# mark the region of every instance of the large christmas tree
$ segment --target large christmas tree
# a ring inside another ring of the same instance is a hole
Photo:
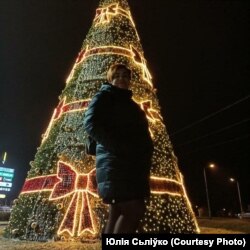
[[[21,193],[15,203],[6,233],[12,237],[17,237],[30,240],[67,239],[71,238],[80,239],[94,239],[100,237],[107,215],[107,207],[98,196],[96,188],[95,173],[95,158],[86,154],[84,148],[86,136],[82,123],[84,113],[90,100],[106,79],[106,71],[113,63],[121,63],[126,64],[133,70],[132,81],[133,98],[146,113],[150,127],[150,132],[154,142],[154,153],[152,161],[151,177],[151,196],[147,203],[147,210],[138,230],[139,233],[195,233],[199,231],[196,220],[184,188],[183,179],[178,167],[177,159],[174,153],[160,112],[160,108],[149,70],[148,70],[142,47],[126,0],[101,0],[92,25],[83,44],[77,59],[60,97],[60,101],[53,114],[45,134],[42,135],[42,142],[35,156],[35,160],[30,163],[31,167]]]

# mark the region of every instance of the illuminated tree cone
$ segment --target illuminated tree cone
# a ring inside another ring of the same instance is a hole
[[[35,156],[35,160],[30,163],[31,167],[19,198],[16,200],[6,232],[13,237],[25,238],[32,240],[46,240],[51,238],[64,239],[95,239],[100,237],[107,215],[107,206],[103,204],[97,194],[95,178],[95,159],[84,152],[84,144],[86,136],[82,123],[84,113],[90,100],[106,79],[106,73],[111,64],[117,62],[126,64],[133,70],[132,81],[133,98],[145,112],[149,121],[151,135],[154,142],[154,151],[151,175],[151,196],[147,203],[147,210],[137,232],[158,233],[194,233],[199,231],[196,220],[184,188],[182,176],[178,168],[177,162],[160,112],[160,108],[149,70],[148,70],[138,35],[126,0],[101,0],[92,24],[71,73],[66,82],[66,86],[60,97],[60,101],[52,116],[51,120],[45,133],[42,137],[42,142]]]

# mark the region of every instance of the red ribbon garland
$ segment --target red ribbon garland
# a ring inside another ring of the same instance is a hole
[[[62,114],[70,111],[81,110],[87,108],[89,103],[89,100],[79,101],[65,104],[65,99],[64,99],[60,101],[56,109],[56,111],[54,115],[53,120],[58,119]]]
[[[92,211],[89,203],[89,199],[88,195],[90,194],[98,197],[97,191],[96,174],[95,168],[93,169],[87,174],[78,174],[71,166],[59,160],[57,171],[57,175],[40,176],[26,180],[22,189],[21,193],[26,193],[44,191],[52,191],[48,200],[54,200],[66,197],[72,195],[71,199],[63,220],[59,228],[58,234],[68,231],[73,237],[76,233],[78,237],[82,232],[86,230],[94,234],[96,233],[92,215]],[[183,194],[183,188],[181,183],[163,178],[151,177],[150,182],[151,192],[160,194],[169,193],[181,195]],[[77,215],[80,208],[80,219]],[[77,226],[74,222],[78,221]]]

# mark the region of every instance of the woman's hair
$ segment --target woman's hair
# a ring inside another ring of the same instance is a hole
[[[131,71],[126,65],[122,64],[114,64],[113,66],[112,64],[108,70],[107,75],[107,80],[110,82],[112,82],[113,78],[114,75],[117,70],[122,68],[126,69],[129,74],[131,80]]]

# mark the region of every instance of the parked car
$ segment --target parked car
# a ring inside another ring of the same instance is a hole
[[[0,206],[0,212],[11,212],[11,207],[7,206]]]
[[[241,216],[243,218],[250,218],[250,212],[245,212],[247,213],[242,213]]]
[[[241,219],[244,218],[249,218],[250,220],[250,212],[246,212],[244,213],[239,213],[238,212],[237,217]]]

